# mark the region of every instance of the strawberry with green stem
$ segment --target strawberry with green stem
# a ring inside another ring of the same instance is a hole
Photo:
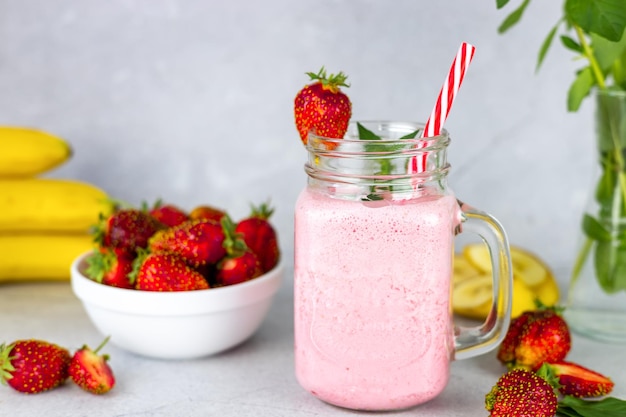
[[[567,324],[560,314],[560,309],[556,307],[541,307],[535,310],[525,312],[512,321],[505,337],[500,345],[497,355],[498,360],[510,368],[521,367],[531,370],[536,370],[545,362],[558,362],[564,359],[571,348],[571,335]]]
[[[247,246],[257,257],[260,263],[263,272],[268,272],[277,265],[280,255],[276,230],[274,229],[269,220],[275,210],[270,207],[268,203],[264,203],[257,207],[253,205],[249,216],[238,222],[235,228],[235,234],[239,234]]]
[[[30,394],[43,392],[54,388],[64,383],[69,375],[68,370],[70,362],[70,355],[67,349],[42,340],[29,339],[16,341],[8,345],[4,344],[0,345],[0,380],[19,392]]]
[[[307,145],[309,132],[328,138],[343,138],[347,130],[351,116],[352,106],[348,96],[343,93],[340,87],[350,87],[346,83],[347,77],[343,72],[327,75],[326,71],[323,66],[317,73],[306,73],[314,83],[307,85],[298,92],[294,100],[294,107],[295,123],[303,144]]]
[[[250,280],[259,276],[263,273],[258,257],[248,248],[241,235],[235,232],[235,225],[229,216],[224,216],[221,221],[225,236],[224,246],[226,250],[227,254],[218,264],[215,279],[218,285],[228,286],[236,284]]]
[[[485,407],[490,413],[490,417],[554,417],[557,411],[558,403],[558,398],[553,387],[549,381],[534,372],[524,369],[518,368],[509,371],[502,375],[485,398]]]
[[[116,251],[106,248],[102,248],[98,251],[94,251],[92,255],[87,258],[87,264],[86,275],[95,281],[107,285],[122,288],[132,289],[133,287],[129,280],[128,275],[132,272],[134,257],[130,257],[123,252],[118,254]]]
[[[69,375],[73,382],[77,384],[82,389],[88,392],[100,395],[108,392],[115,386],[115,378],[112,370],[108,363],[109,355],[99,355],[99,351],[105,346],[109,339],[108,337],[94,350],[90,349],[87,345],[83,345],[80,349],[75,352],[71,359],[69,366]]]

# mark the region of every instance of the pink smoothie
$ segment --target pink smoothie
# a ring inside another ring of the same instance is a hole
[[[348,408],[368,410],[386,410],[407,408],[427,401],[438,395],[446,385],[454,346],[450,299],[450,283],[453,248],[453,232],[458,216],[458,204],[452,195],[420,197],[412,200],[364,202],[337,199],[310,189],[304,189],[296,204],[295,277],[295,357],[297,379],[303,387],[326,402]]]

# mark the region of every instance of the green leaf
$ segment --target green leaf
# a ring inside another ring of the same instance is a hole
[[[603,290],[608,293],[613,293],[626,288],[626,249],[615,245],[611,242],[598,242],[595,254],[595,265],[596,277]]]
[[[559,402],[558,409],[558,413],[567,412],[574,412],[583,417],[595,417],[599,416],[606,417],[622,417],[626,415],[626,401],[613,397],[607,397],[601,400],[586,400],[569,396],[564,396]],[[566,414],[569,416],[576,416],[576,414]]]
[[[590,37],[591,39],[591,46],[598,64],[605,74],[610,70],[615,61],[619,59],[621,55],[623,55],[626,50],[626,36],[623,36],[619,42],[613,42],[606,39],[601,36],[592,33]]]
[[[513,26],[518,23],[522,16],[526,8],[530,2],[530,0],[524,0],[522,4],[519,7],[506,17],[502,24],[499,26],[498,31],[499,33],[503,33]]]
[[[576,41],[572,38],[566,35],[562,35],[560,38],[563,45],[568,49],[573,51],[577,53],[582,53],[583,49],[581,45]]]
[[[542,43],[539,53],[536,67],[536,71],[538,71],[550,47],[555,35],[559,25],[558,22],[550,31],[545,39]]]
[[[412,139],[416,137],[419,132],[419,129],[415,131],[405,135],[399,138],[400,139]]]
[[[587,67],[579,71],[576,78],[570,87],[568,94],[567,105],[568,111],[574,112],[578,110],[584,98],[588,96],[595,82],[592,71],[590,67]]]
[[[500,9],[506,5],[509,1],[510,0],[496,0],[497,8],[498,9]]]
[[[582,226],[583,230],[587,236],[594,240],[599,241],[611,241],[611,235],[609,231],[605,229],[599,221],[593,217],[587,214],[585,214],[583,218]]]
[[[615,42],[619,41],[626,27],[626,8],[623,0],[565,0],[565,12],[570,20],[584,31],[590,33],[595,33],[611,41]]]
[[[357,126],[359,138],[361,140],[381,140],[381,138],[373,132],[362,125],[361,123],[357,122]]]

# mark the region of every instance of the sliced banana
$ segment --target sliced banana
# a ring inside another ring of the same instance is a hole
[[[510,247],[513,274],[524,282],[528,286],[533,287],[538,285],[545,281],[550,273],[548,267],[538,259],[538,257],[524,250],[514,247]]]
[[[478,276],[463,280],[453,287],[453,307],[460,309],[469,309],[478,307],[485,303],[490,301],[492,296],[492,280],[491,276],[485,275],[476,275]]]
[[[480,274],[481,272],[472,265],[463,255],[459,254],[455,254],[454,258],[453,267],[453,284],[456,284],[464,280],[475,276]]]

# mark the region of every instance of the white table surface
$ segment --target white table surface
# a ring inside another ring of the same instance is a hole
[[[186,361],[165,361],[146,358],[129,353],[108,344],[103,351],[111,356],[110,362],[117,379],[116,387],[106,395],[98,396],[84,392],[70,382],[57,389],[36,395],[25,395],[0,385],[0,416],[23,417],[88,417],[137,417],[160,416],[190,417],[199,416],[242,417],[246,416],[279,417],[372,415],[341,409],[325,404],[300,388],[294,376],[293,356],[292,271],[288,272],[267,318],[257,333],[242,345],[215,356]],[[103,338],[91,323],[71,290],[69,282],[39,283],[0,284],[0,343],[26,338],[42,338],[74,350],[86,343],[95,348]],[[405,411],[384,413],[385,416],[487,416],[484,406],[484,396],[504,371],[493,351],[482,356],[452,363],[449,385],[440,396],[426,404]],[[626,346],[599,343],[574,335],[572,350],[568,358],[612,377],[615,383],[614,396],[626,399]]]

